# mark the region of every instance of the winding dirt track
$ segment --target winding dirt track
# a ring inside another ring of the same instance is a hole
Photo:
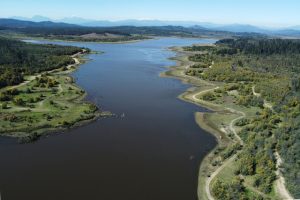
[[[277,162],[276,163],[277,171],[276,169],[276,174],[278,177],[278,178],[275,183],[275,187],[277,192],[278,192],[282,199],[289,200],[294,199],[291,195],[287,189],[285,185],[285,179],[282,174],[280,170],[280,167],[282,163],[282,160],[278,152],[276,151],[274,154],[276,158]]]
[[[197,93],[192,96],[193,101],[198,102],[199,101],[203,101],[199,99],[198,100],[197,96],[207,93],[211,91],[213,91],[217,89],[219,89],[219,87],[214,87],[216,88],[213,88],[201,91],[202,92]]]
[[[294,199],[286,188],[285,184],[285,180],[281,172],[280,171],[280,165],[282,164],[282,160],[278,152],[276,150],[275,155],[277,161],[276,165],[277,167],[276,174],[278,178],[275,183],[275,188],[281,198],[286,200],[289,199]],[[230,158],[226,160],[223,164],[214,171],[206,181],[205,188],[206,193],[209,200],[215,200],[211,193],[210,186],[213,179],[227,166],[233,161],[237,158],[237,153]],[[246,115],[244,112],[240,111],[227,107],[226,108],[224,108],[233,113],[241,115],[241,116],[232,120],[229,125],[229,129],[235,136],[235,137],[241,145],[244,145],[244,141],[240,138],[234,126],[237,121],[242,119],[246,117]],[[204,101],[198,98],[197,97],[201,95],[214,90],[219,89],[219,87],[215,87],[215,88],[208,89],[192,95],[192,100],[196,102],[202,102]],[[264,100],[264,107],[268,108],[272,110],[273,110],[272,104]],[[253,86],[252,89],[253,95],[254,95],[260,98],[261,94],[255,92],[255,86]]]
[[[16,89],[23,86],[28,84],[30,83],[38,77],[42,76],[40,75],[42,74],[40,74],[36,75],[30,76],[29,80],[27,80],[17,85],[7,87],[6,89]],[[71,58],[73,58],[74,62],[75,60],[75,65],[79,65],[80,63],[79,59],[77,57],[81,55],[86,52],[83,48],[82,52],[77,53],[71,56]],[[47,73],[52,73],[58,69],[53,69],[55,70],[47,71]],[[74,65],[74,64],[71,64],[66,67],[69,68]]]
[[[211,193],[210,190],[210,185],[213,179],[230,163],[236,159],[237,155],[237,153],[230,158],[228,159],[219,167],[208,177],[206,181],[205,188],[206,193],[209,200],[214,200],[214,198]],[[225,109],[229,110],[230,112],[242,115],[232,120],[229,125],[229,131],[233,133],[240,144],[243,145],[244,143],[237,133],[236,129],[234,128],[234,124],[239,120],[245,117],[246,115],[244,112],[238,111],[234,109],[226,107]],[[219,89],[219,87],[215,87],[215,88],[205,90],[195,94],[192,97],[193,101],[197,102],[202,101],[196,97],[200,95],[214,90]]]
[[[53,73],[58,69],[53,69],[55,70],[46,71],[48,72],[44,72],[41,74],[29,76],[31,77],[27,80],[17,85],[13,86],[6,87],[5,90],[10,90],[19,88],[23,86],[27,85],[33,81],[38,77],[40,77],[45,73]],[[76,62],[73,64],[71,64],[66,67],[69,69],[75,65],[79,65],[80,63],[78,56],[79,56],[86,52],[83,48],[82,52],[77,53],[71,56],[71,58]],[[46,110],[40,109],[42,108],[44,103],[46,99],[45,99],[37,104],[39,108],[32,110],[44,111],[48,111]],[[60,93],[64,90],[63,89],[61,85],[59,85],[59,89]],[[14,109],[19,109],[21,111],[26,109],[28,108],[19,107],[21,108],[16,108]]]
[[[207,195],[208,199],[210,200],[214,200],[213,196],[211,194],[210,186],[213,179],[228,165],[236,159],[237,155],[237,153],[230,158],[225,161],[220,167],[215,170],[207,180],[206,183],[205,188]],[[246,116],[244,112],[237,111],[233,109],[229,108],[225,108],[232,112],[241,114],[243,115],[231,121],[229,126],[230,132],[232,132],[235,136],[241,145],[245,144],[244,143],[242,139],[241,139],[237,133],[236,129],[234,128],[234,124],[239,120],[245,117]]]
[[[244,112],[235,110],[236,109],[229,108],[227,107],[226,109],[233,113],[235,113],[241,115],[241,116],[237,118],[232,120],[230,123],[229,127],[230,131],[234,134],[238,141],[241,145],[244,145],[244,141],[241,139],[236,130],[234,127],[235,123],[240,120],[246,117],[246,114]]]
[[[279,154],[276,149],[276,152],[274,153],[276,160],[276,168],[277,168],[276,172],[275,172],[278,178],[275,182],[275,189],[281,197],[282,199],[287,200],[294,199],[291,195],[287,189],[285,185],[285,179],[282,174],[280,170],[280,166],[281,166],[283,162]],[[267,108],[272,109],[270,110],[274,111],[273,108],[272,104],[264,100],[264,107]],[[253,86],[252,89],[253,95],[259,97],[261,97],[261,94],[255,92],[255,86]]]

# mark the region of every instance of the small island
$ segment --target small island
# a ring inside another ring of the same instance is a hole
[[[1,54],[0,99],[0,135],[3,136],[18,138],[20,142],[30,142],[35,140],[47,133],[56,132],[89,122],[100,116],[106,116],[111,114],[99,111],[96,105],[84,101],[86,92],[75,84],[74,79],[69,74],[75,71],[84,60],[82,56],[90,52],[89,49],[52,45],[44,45],[32,44],[0,37],[0,48],[6,50]]]

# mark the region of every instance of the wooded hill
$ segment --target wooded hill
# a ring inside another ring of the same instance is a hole
[[[90,41],[119,41],[129,40],[144,39],[148,36],[169,36],[192,37],[218,37],[245,36],[249,35],[249,33],[234,33],[223,31],[218,31],[200,27],[192,27],[170,26],[147,26],[143,27],[129,26],[107,27],[87,27],[69,24],[48,22],[38,22],[40,23],[26,21],[7,19],[0,19],[0,30],[4,33],[8,31],[20,34],[23,34],[34,37],[41,37],[55,39],[61,39],[83,41],[89,41],[85,38],[79,37],[89,34],[111,34],[120,36],[124,36],[117,39],[113,38],[108,38],[108,40],[103,39],[95,38],[90,39]],[[259,33],[254,35],[260,35]]]
[[[70,56],[82,50],[81,48],[75,47],[53,45],[49,45],[31,44],[20,41],[0,37],[0,88],[5,86],[18,84],[23,81],[23,76],[44,71],[52,70],[69,64],[73,63],[74,61]]]
[[[283,174],[286,179],[287,187],[295,198],[300,198],[300,162],[300,74],[300,40],[252,38],[241,38],[237,39],[226,39],[218,41],[214,47],[193,46],[184,48],[188,51],[201,51],[203,52],[189,57],[190,60],[198,63],[190,67],[186,73],[210,81],[225,82],[228,86],[220,89],[221,93],[218,95],[225,94],[229,91],[235,91],[238,95],[234,101],[237,105],[248,108],[255,107],[263,110],[256,113],[256,117],[247,118],[240,121],[235,125],[240,126],[241,130],[239,134],[245,143],[242,154],[239,157],[237,170],[235,171],[236,175],[251,176],[254,181],[253,186],[263,193],[270,194],[272,191],[273,183],[276,178],[275,172],[276,168],[276,159],[274,155],[277,150],[285,162],[283,164]],[[242,184],[225,185],[224,183],[218,182],[213,189],[215,195],[221,195],[223,199],[228,199],[235,195],[240,195],[240,198],[247,196],[245,190],[236,188]],[[272,108],[265,107],[265,100],[271,103]],[[216,94],[210,94],[207,99],[214,99]],[[253,93],[253,87],[260,95],[256,97]]]

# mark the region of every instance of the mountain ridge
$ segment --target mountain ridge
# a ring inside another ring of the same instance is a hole
[[[300,37],[300,26],[294,26],[290,28],[282,29],[271,29],[261,28],[256,26],[243,24],[220,25],[207,22],[195,24],[196,22],[171,21],[151,20],[132,20],[114,21],[116,22],[108,21],[90,21],[86,19],[74,17],[66,18],[60,21],[52,20],[48,18],[41,16],[34,16],[34,21],[24,20],[28,18],[25,18],[22,20],[22,17],[14,17],[19,19],[4,18],[0,18],[1,20],[0,26],[10,28],[22,28],[22,26],[31,27],[48,27],[46,28],[55,27],[95,27],[93,28],[110,27],[128,26],[139,27],[164,27],[168,26],[181,27],[189,29],[198,29],[210,31],[219,31],[237,33],[254,33],[271,35],[278,36],[283,36]],[[43,20],[49,20],[47,21],[41,21]]]
[[[109,26],[169,26],[167,25],[189,27],[194,26],[201,26],[205,28],[220,30],[224,31],[239,32],[257,32],[257,33],[269,31],[293,30],[300,31],[300,25],[291,26],[285,27],[279,27],[275,28],[258,26],[249,24],[234,23],[230,24],[220,24],[208,22],[186,21],[180,21],[147,19],[143,20],[135,19],[130,19],[113,21],[107,20],[98,20],[88,19],[80,17],[68,17],[60,19],[55,20],[44,16],[36,15],[30,18],[22,17],[15,16],[10,18],[15,19],[29,21],[38,22],[47,21],[74,24],[84,26],[106,27]]]

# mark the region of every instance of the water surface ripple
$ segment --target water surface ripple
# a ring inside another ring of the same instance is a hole
[[[204,157],[216,144],[215,139],[209,134],[199,128],[194,119],[194,112],[205,110],[175,98],[190,86],[182,84],[179,80],[159,77],[159,73],[166,70],[167,66],[176,64],[167,58],[174,56],[173,52],[167,50],[167,47],[189,45],[196,43],[210,43],[214,40],[166,38],[157,39],[128,44],[67,43],[57,42],[51,43],[65,44],[86,47],[96,51],[104,51],[104,54],[94,54],[86,56],[91,60],[81,66],[79,70],[73,74],[77,81],[78,85],[88,92],[88,99],[98,104],[102,109],[111,111],[117,114],[125,113],[125,117],[121,119],[102,119],[86,126],[71,130],[66,133],[48,137],[32,144],[21,145],[0,143],[0,191],[4,200],[64,200],[68,199],[77,200],[87,199],[118,200],[197,200],[197,179],[200,162]]]

